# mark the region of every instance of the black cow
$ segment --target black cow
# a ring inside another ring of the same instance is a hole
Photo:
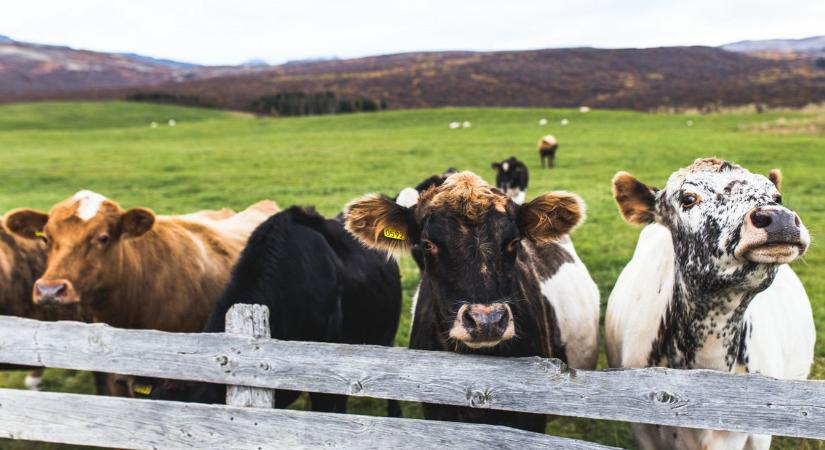
[[[225,292],[214,308],[205,328],[204,332],[223,332],[225,328],[225,313],[236,303],[260,304],[268,306],[270,313],[270,331],[273,339],[392,346],[398,328],[402,298],[398,265],[377,251],[366,248],[344,230],[342,214],[335,219],[325,219],[310,209],[292,207],[271,217],[254,231],[239,259]],[[214,403],[225,403],[225,385],[164,381],[154,388],[151,397],[157,399]],[[311,406],[314,411],[345,412],[347,396],[310,393]],[[285,408],[301,393],[280,390],[276,394],[276,408]],[[401,412],[397,402],[391,401],[388,405],[389,416],[400,416]],[[145,392],[147,380],[139,380],[137,387]]]
[[[519,356],[566,357],[559,331],[560,327],[552,301],[543,295],[545,285],[551,297],[555,297],[550,282],[562,266],[575,263],[575,255],[555,241],[566,240],[566,234],[581,221],[584,205],[576,195],[561,192],[545,194],[524,205],[518,205],[471,173],[461,172],[448,177],[441,185],[424,191],[413,206],[405,207],[386,197],[370,194],[347,205],[347,229],[367,245],[398,255],[408,251],[418,254],[422,263],[421,280],[415,299],[410,348],[515,357]],[[542,415],[424,404],[424,415],[429,419],[463,421],[512,426],[539,432],[544,430],[546,416]],[[571,283],[593,283],[585,269],[580,278],[569,278]],[[597,323],[599,310],[596,306],[594,316],[580,323]],[[579,317],[567,317],[573,323],[579,323]],[[578,297],[563,300],[577,302]]]
[[[491,167],[497,171],[496,178],[496,186],[517,204],[521,204],[524,202],[529,180],[529,174],[526,165],[521,161],[512,156],[510,158],[500,162],[493,162]]]

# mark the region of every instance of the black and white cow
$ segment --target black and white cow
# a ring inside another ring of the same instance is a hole
[[[410,251],[421,261],[421,280],[414,298],[414,312],[410,348],[504,356],[531,356],[554,357],[596,367],[599,306],[598,290],[570,244],[568,233],[583,220],[584,204],[578,196],[563,191],[545,194],[524,205],[518,205],[472,173],[462,172],[450,176],[441,184],[425,190],[412,206],[405,207],[385,196],[369,195],[351,202],[347,208],[346,228],[367,245],[397,255]],[[536,431],[544,431],[545,416],[537,415],[425,404],[426,418],[500,424]],[[559,276],[567,281],[558,284]]]
[[[555,162],[558,145],[557,139],[552,135],[546,135],[538,140],[538,149],[541,161],[542,168],[545,168],[545,160],[548,160],[547,167],[551,168],[555,167]]]
[[[615,198],[626,221],[647,226],[641,233],[633,258],[620,276],[609,299],[605,323],[608,360],[611,367],[644,367],[655,366],[689,369],[710,369],[728,372],[756,372],[777,378],[806,379],[812,363],[815,333],[811,307],[802,284],[788,264],[805,253],[811,238],[797,214],[782,205],[779,171],[773,171],[769,179],[731,163],[712,158],[699,160],[671,175],[663,191],[648,186],[622,171],[613,180]],[[633,431],[640,449],[706,449],[712,450],[767,449],[770,445],[770,436],[634,424]]]
[[[271,217],[254,231],[240,257],[226,290],[212,312],[204,332],[224,332],[225,313],[236,303],[262,304],[269,307],[271,336],[275,339],[392,346],[400,320],[401,296],[400,276],[397,264],[378,251],[366,248],[344,230],[343,216],[326,220],[312,210],[292,207]],[[208,403],[225,403],[225,386],[162,381],[155,389],[151,398]],[[311,407],[314,411],[345,412],[347,396],[310,393]],[[276,407],[285,408],[299,396],[298,392],[276,391]],[[399,402],[391,401],[388,406],[388,415],[400,416]]]
[[[529,173],[526,164],[512,156],[510,158],[500,162],[495,162],[490,166],[497,171],[496,178],[496,186],[516,203],[520,205],[524,203],[529,180]]]

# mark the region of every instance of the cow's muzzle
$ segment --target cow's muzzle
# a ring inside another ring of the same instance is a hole
[[[55,280],[41,278],[35,282],[33,289],[33,300],[35,304],[44,305],[58,305],[76,303],[80,300],[78,295],[71,282],[65,279],[53,279]]]
[[[734,251],[734,255],[756,263],[773,264],[782,264],[789,263],[805,253],[810,243],[810,235],[798,215],[784,207],[778,206],[770,206],[752,209],[746,216],[742,228],[740,241]]]
[[[465,304],[458,310],[455,320],[449,334],[451,338],[456,339],[471,348],[493,347],[504,341],[511,339],[515,336],[515,329],[512,311],[509,305],[505,303],[494,303],[490,304]]]

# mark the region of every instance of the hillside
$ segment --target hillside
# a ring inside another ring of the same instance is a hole
[[[746,40],[728,44],[721,46],[724,50],[749,53],[764,53],[768,52],[806,54],[825,56],[825,36],[816,36],[800,39],[781,39],[759,40]]]
[[[418,108],[453,106],[588,106],[644,110],[662,108],[701,108],[709,111],[724,106],[758,103],[770,106],[798,106],[825,100],[825,67],[809,57],[778,57],[737,52],[708,47],[669,47],[642,49],[608,49],[578,48],[490,52],[422,52],[344,59],[296,61],[272,67],[258,64],[223,67],[208,67],[130,54],[99,53],[62,47],[23,43],[0,38],[0,102],[57,99],[137,99],[266,113],[283,110],[271,106],[272,98],[311,98],[326,103],[312,110],[292,106],[290,111],[309,112],[321,111]],[[365,102],[381,106],[358,107]],[[730,44],[741,49],[744,44]]]
[[[453,106],[571,106],[586,105],[611,108],[648,109],[663,107],[695,107],[712,109],[717,106],[762,103],[772,106],[799,106],[815,101],[825,101],[825,70],[817,69],[810,61],[760,58],[710,47],[671,47],[667,48],[609,50],[605,49],[582,48],[480,53],[472,52],[413,53],[282,66],[250,75],[205,79],[166,84],[153,90],[184,98],[191,104],[214,105],[235,109],[248,110],[254,101],[263,95],[287,91],[319,92],[330,91],[342,97],[360,97],[383,101],[392,109]]]
[[[74,49],[69,47],[37,44],[16,41],[0,34],[0,101],[15,101],[35,99],[63,98],[69,95],[93,96],[95,92],[109,88],[142,86],[214,76],[250,72],[252,69],[237,67],[204,67],[193,64],[149,57],[132,53],[106,53]]]

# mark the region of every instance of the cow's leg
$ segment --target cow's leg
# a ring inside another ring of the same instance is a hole
[[[325,412],[346,413],[346,405],[348,397],[343,395],[339,395],[315,393],[310,393],[310,406],[312,411],[319,412]]]
[[[540,152],[541,166],[543,169],[545,166],[545,154],[542,152]]]
[[[42,380],[44,369],[42,368],[36,368],[38,369],[33,369],[28,372],[24,380],[24,384],[27,389],[34,391],[40,391],[41,389]]]

